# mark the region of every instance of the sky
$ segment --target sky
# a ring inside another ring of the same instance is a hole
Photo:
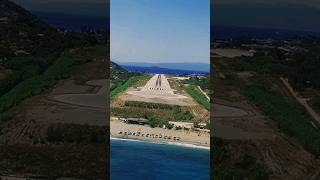
[[[164,62],[181,63],[188,62],[209,63],[210,49],[210,0],[110,0],[110,49],[111,60],[117,62],[155,62],[159,63]]]

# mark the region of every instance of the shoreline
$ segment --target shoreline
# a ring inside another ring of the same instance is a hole
[[[156,141],[146,140],[131,138],[127,138],[111,137],[110,135],[110,140],[127,141],[146,142],[145,143],[159,144],[168,145],[179,146],[187,148],[199,149],[208,150],[210,151],[210,146],[205,146],[201,145],[191,144],[180,142],[182,143],[177,142],[161,141]]]
[[[134,140],[148,142],[164,144],[169,144],[178,145],[182,146],[189,147],[193,146],[194,147],[210,149],[210,133],[203,133],[193,131],[175,130],[166,129],[160,128],[152,128],[147,126],[131,124],[127,124],[118,120],[110,120],[110,139],[130,140]]]

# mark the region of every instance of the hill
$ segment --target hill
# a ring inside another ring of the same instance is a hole
[[[111,81],[118,80],[116,79],[121,79],[126,78],[124,77],[128,75],[125,75],[129,72],[128,71],[119,65],[113,62],[110,62],[110,75],[111,75],[110,77]]]
[[[1,41],[0,46],[0,59],[5,59],[29,55],[34,55],[44,57],[50,53],[55,52],[59,52],[63,48],[62,44],[63,40],[63,36],[54,29],[49,26],[32,14],[14,3],[7,0],[0,0],[0,37]]]
[[[0,96],[7,92],[12,88],[21,82],[29,78],[42,73],[56,60],[65,49],[90,45],[94,45],[97,41],[89,35],[71,32],[69,33],[60,32],[51,27],[35,16],[26,10],[12,2],[7,0],[0,0],[0,65],[4,71],[13,71],[10,75],[0,79]]]
[[[106,128],[105,111],[98,108],[90,110],[54,100],[54,97],[73,94],[80,94],[82,98],[92,94],[103,87],[95,81],[105,79],[106,63],[109,52],[107,46],[98,46],[95,38],[88,33],[70,32],[64,32],[54,29],[26,10],[7,0],[0,0],[0,137],[0,174],[23,177],[27,179],[33,176],[43,175],[42,179],[55,179],[59,177],[69,177],[85,179],[101,179],[105,177],[106,153]],[[94,121],[92,115],[97,115]]]

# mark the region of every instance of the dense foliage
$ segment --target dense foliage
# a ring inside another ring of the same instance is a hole
[[[253,85],[246,89],[246,95],[269,117],[274,120],[278,123],[280,129],[287,133],[289,135],[296,138],[304,145],[306,149],[312,152],[317,155],[320,155],[320,130],[314,127],[311,123],[312,119],[302,106],[293,100],[287,97],[276,91],[273,91],[263,86],[257,84]]]
[[[201,92],[200,91],[198,88],[192,85],[190,85],[186,87],[186,92],[200,104],[208,110],[210,109],[210,104],[208,100],[205,95]]]
[[[165,127],[170,129],[174,127],[168,123],[170,122],[166,119],[162,117],[155,116],[149,115],[148,115],[144,118],[148,119],[149,123],[152,128],[159,127],[163,128],[161,127],[165,126]]]
[[[183,80],[183,83],[187,84],[191,84],[194,85],[199,86],[203,89],[207,91],[209,91],[210,87],[210,75],[208,74],[204,74],[206,75],[202,75],[198,77],[199,76],[195,76],[189,77],[191,78],[187,80]]]
[[[169,114],[171,110],[173,116],[174,121],[175,120],[180,121],[185,121],[190,120],[194,118],[193,114],[188,110],[184,110],[181,106],[175,105],[164,104],[158,103],[143,102],[137,101],[126,101],[125,104],[125,106],[130,107],[134,107],[152,109],[157,109],[170,110],[169,112],[168,110]]]
[[[130,72],[123,68],[119,65],[113,62],[111,62],[110,65],[110,75],[111,85],[110,90],[111,92],[118,87],[123,85],[124,84],[132,77],[136,76],[140,76],[143,74],[139,72]]]
[[[44,92],[54,85],[58,80],[63,79],[68,77],[70,71],[74,65],[78,65],[90,61],[90,57],[86,54],[80,52],[84,49],[79,49],[73,52],[67,51],[62,54],[44,73],[31,77],[23,81],[18,84],[4,95],[0,96],[0,122],[3,118],[7,118],[4,113],[6,111],[13,107],[18,105],[22,101],[27,98],[40,94]]]
[[[215,138],[213,142],[213,149],[212,154],[213,158],[212,163],[212,179],[217,180],[242,180],[246,179],[255,180],[265,180],[269,179],[267,168],[258,162],[254,156],[248,153],[240,154],[234,153],[236,154],[231,154],[230,150],[222,139]],[[236,155],[241,156],[239,157],[235,157]]]
[[[320,75],[319,71],[320,65],[320,46],[318,49],[306,51],[299,52],[289,55],[284,55],[280,50],[276,49],[267,50],[259,51],[252,57],[238,57],[235,59],[227,61],[228,65],[235,70],[240,71],[252,71],[256,72],[260,74],[270,75],[281,76],[288,78],[291,85],[296,89],[301,89],[311,87],[318,89],[320,89]]]

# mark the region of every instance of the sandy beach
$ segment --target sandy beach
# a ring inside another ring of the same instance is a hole
[[[153,128],[146,126],[131,124],[129,124],[122,122],[116,118],[111,118],[110,123],[110,135],[112,138],[133,139],[156,142],[167,143],[187,144],[206,147],[210,147],[210,133],[201,132],[201,133],[193,131],[175,130],[166,129],[160,128]]]

